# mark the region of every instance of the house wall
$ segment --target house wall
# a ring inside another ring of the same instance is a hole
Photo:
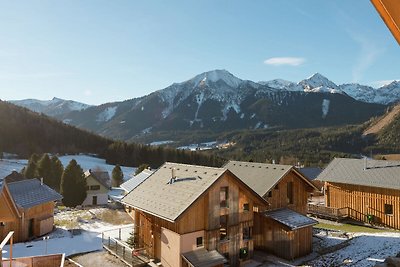
[[[82,205],[84,206],[88,206],[93,205],[93,196],[97,196],[97,205],[106,205],[108,202],[108,193],[109,189],[100,183],[94,178],[90,175],[86,178],[87,188],[89,188],[87,191],[87,196],[85,200],[83,201]],[[90,187],[95,185],[99,185],[101,189],[97,190],[90,190]]]
[[[339,208],[349,208],[349,215],[351,218],[359,221],[368,222],[367,215],[372,214],[374,217],[374,223],[398,229],[400,229],[400,190],[354,185],[326,182],[325,185],[325,202],[328,207]],[[389,215],[385,214],[385,204],[390,204],[393,208],[393,214]]]
[[[280,208],[289,208],[301,214],[306,215],[307,211],[307,203],[309,195],[314,189],[302,179],[297,173],[292,170],[283,178],[279,182],[272,190],[272,196],[268,198],[268,192],[264,198],[271,204],[268,208],[272,210]],[[293,204],[289,204],[287,196],[287,185],[289,182],[293,182]]]
[[[191,233],[180,235],[176,233],[165,228],[161,228],[161,262],[163,266],[169,267],[182,266],[183,262],[181,254],[197,249],[196,240],[197,237],[203,237],[203,242],[205,234],[204,231],[198,231]]]
[[[55,203],[51,201],[46,203],[29,208],[25,209],[20,209],[22,215],[21,230],[21,236],[23,240],[27,240],[33,237],[36,237],[44,235],[52,231],[54,223],[54,209]],[[29,221],[33,218],[33,235],[29,237]]]
[[[0,222],[4,223],[4,226],[0,226],[0,240],[4,239],[10,231],[14,231],[14,238],[15,242],[19,242],[21,240],[20,225],[20,220],[16,206],[15,206],[7,186],[5,184],[0,190]]]
[[[254,243],[255,248],[269,252],[286,259],[291,260],[308,254],[312,252],[312,226],[301,228],[293,231],[281,224],[273,220],[262,215],[257,214],[258,219],[255,219],[254,232],[255,230]]]

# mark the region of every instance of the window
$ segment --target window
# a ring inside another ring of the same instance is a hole
[[[100,185],[91,185],[90,188],[90,190],[95,190],[93,191],[97,190],[100,190]]]
[[[244,227],[243,230],[243,240],[247,240],[252,238],[252,231],[251,227]]]
[[[203,237],[197,237],[196,240],[196,246],[198,247],[202,247],[203,245]]]
[[[268,193],[268,197],[272,197],[272,191],[269,191]]]
[[[243,248],[241,248],[239,254],[239,258],[242,259],[246,259],[248,256],[249,252],[247,247]]]
[[[293,204],[293,182],[288,182],[287,185],[287,196],[288,204]]]
[[[385,204],[384,207],[384,211],[386,215],[393,215],[393,206],[390,204]]]
[[[243,211],[249,211],[250,210],[249,207],[249,203],[244,203],[243,206]]]
[[[222,208],[224,208],[228,207],[228,187],[221,187],[220,192],[220,207]]]
[[[226,240],[228,240],[228,215],[221,215],[220,218],[220,239],[221,241]]]

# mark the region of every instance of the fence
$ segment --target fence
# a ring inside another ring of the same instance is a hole
[[[120,228],[120,229],[104,232],[102,234],[102,239],[103,247],[111,253],[118,257],[124,262],[130,266],[134,267],[138,267],[145,266],[150,262],[147,252],[144,248],[131,248],[123,241],[127,241],[124,238],[126,235],[127,228]],[[131,226],[129,234],[133,229]]]
[[[323,217],[331,219],[339,220],[347,218],[349,215],[349,208],[345,207],[346,208],[335,208],[322,206],[320,205],[308,204],[308,213],[319,217]]]

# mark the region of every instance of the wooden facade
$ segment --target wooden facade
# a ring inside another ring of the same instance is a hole
[[[254,230],[254,244],[255,248],[269,252],[283,258],[291,260],[308,254],[312,252],[312,226],[309,226],[295,230],[291,230],[285,226],[275,221],[260,214],[256,214]],[[270,203],[267,210],[273,210],[281,208],[287,208],[304,215],[307,215],[307,204],[310,193],[315,189],[302,178],[299,173],[293,169],[285,175],[265,196],[266,200]]]
[[[303,178],[301,178],[299,174],[293,170],[292,170],[284,176],[276,185],[270,192],[265,195],[266,200],[270,203],[269,210],[281,208],[288,208],[306,216],[307,212],[307,207],[308,199],[310,195],[314,190]],[[291,187],[291,193],[287,192]],[[291,200],[289,199],[289,195],[291,195]]]
[[[381,225],[397,229],[400,229],[400,190],[367,186],[330,182],[325,182],[325,202],[327,207],[338,208],[348,208],[348,217],[359,221]]]

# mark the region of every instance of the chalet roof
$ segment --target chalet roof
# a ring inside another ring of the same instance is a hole
[[[385,188],[400,189],[400,161],[372,160],[357,159],[339,158],[334,158],[318,177],[317,180],[350,184]],[[367,167],[365,169],[365,162]]]
[[[203,248],[201,248],[188,252],[182,254],[182,255],[185,260],[191,264],[191,266],[198,267],[212,267],[221,265],[227,262],[227,261],[219,252],[215,250],[209,251]]]
[[[296,230],[301,228],[310,226],[314,225],[318,223],[318,221],[296,212],[292,210],[285,208],[281,208],[283,209],[280,209],[269,211],[264,212],[264,216],[268,217],[288,227],[292,230]]]
[[[22,174],[16,171],[12,171],[12,173],[5,177],[4,177],[3,181],[7,182],[8,183],[15,182],[27,179],[22,175]]]
[[[120,185],[121,188],[128,192],[132,191],[135,188],[141,183],[145,180],[152,174],[154,173],[154,171],[146,169],[141,172]]]
[[[85,176],[87,179],[90,175],[102,185],[107,188],[110,188],[111,186],[111,182],[109,174],[107,171],[94,171],[90,169],[85,172]]]
[[[170,221],[174,221],[204,192],[227,170],[222,168],[216,168],[200,166],[172,163],[167,162],[123,198],[122,202],[135,208],[157,216]],[[175,169],[176,182],[171,183],[172,170]]]
[[[9,190],[14,201],[17,205],[23,208],[28,208],[45,203],[52,201],[61,200],[62,196],[58,193],[46,185],[41,183],[38,179],[27,179],[29,180],[24,180],[16,182],[7,183]]]
[[[280,179],[284,177],[289,171],[293,167],[290,165],[270,164],[262,163],[246,162],[234,161],[230,161],[223,167],[228,169],[251,188],[258,194],[262,197],[270,191]]]

